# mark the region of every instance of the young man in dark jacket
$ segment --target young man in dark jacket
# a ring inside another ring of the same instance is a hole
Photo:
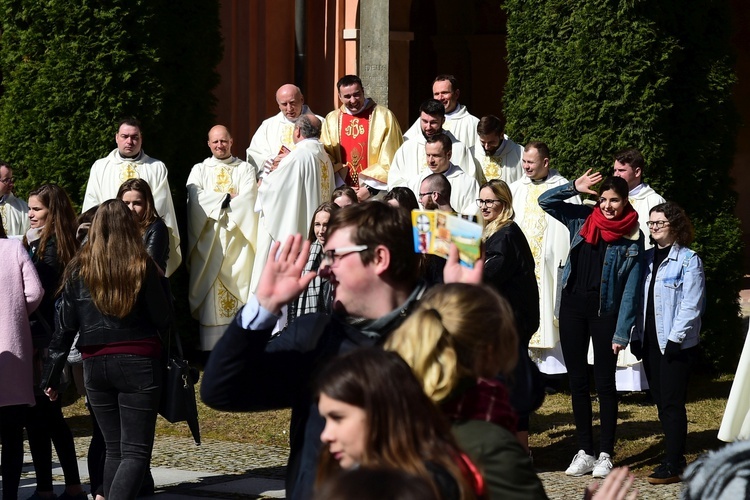
[[[212,408],[231,411],[255,411],[291,407],[290,454],[287,471],[286,492],[289,499],[305,499],[311,497],[324,421],[317,411],[311,388],[318,370],[332,358],[356,348],[381,345],[389,334],[398,327],[416,304],[425,287],[417,281],[418,264],[413,250],[412,231],[408,213],[380,202],[351,205],[332,215],[328,228],[323,261],[334,288],[334,314],[315,313],[298,318],[273,339],[271,333],[283,305],[298,296],[313,278],[314,272],[301,277],[309,249],[309,242],[303,242],[300,234],[289,238],[276,259],[268,258],[256,294],[237,315],[210,356],[204,375],[201,391],[202,400]],[[481,264],[469,271],[458,264],[457,252],[454,247],[452,258],[446,265],[445,281],[480,281]],[[279,244],[275,242],[269,255],[276,255]]]

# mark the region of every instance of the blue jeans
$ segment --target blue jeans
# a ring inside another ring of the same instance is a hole
[[[84,380],[90,405],[99,424],[106,444],[106,457],[104,471],[104,495],[108,500],[131,499],[136,497],[148,465],[153,445],[156,417],[162,389],[162,369],[161,360],[128,354],[113,354],[91,357],[84,360]]]

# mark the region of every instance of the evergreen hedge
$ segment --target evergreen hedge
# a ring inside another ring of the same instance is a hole
[[[704,260],[707,280],[707,309],[703,319],[704,351],[709,362],[716,368],[733,372],[743,341],[738,298],[742,274],[742,249],[740,223],[733,214],[736,201],[729,176],[739,118],[731,100],[733,58],[730,49],[730,14],[728,2],[709,0],[647,2],[643,0],[505,0],[504,5],[509,17],[507,42],[509,75],[504,97],[508,134],[520,144],[539,139],[550,145],[553,166],[571,180],[590,167],[611,175],[614,152],[625,147],[637,147],[647,159],[646,180],[659,194],[682,205],[696,226],[697,239],[693,247]]]
[[[211,92],[219,80],[215,67],[221,59],[222,50],[217,0],[77,0],[0,0],[0,71],[3,91],[0,100],[0,157],[11,163],[18,181],[16,188],[21,196],[42,183],[53,182],[62,184],[76,203],[81,202],[91,164],[113,150],[117,120],[131,114],[142,120],[144,131],[144,151],[164,161],[168,167],[177,205],[184,205],[184,182],[192,165],[207,156],[206,133],[213,124],[214,97]]]
[[[186,255],[187,232],[185,224],[186,180],[192,166],[210,155],[206,143],[208,129],[214,125],[213,109],[215,101],[212,91],[220,79],[215,69],[222,55],[218,0],[0,0],[0,157],[13,165],[17,196],[25,197],[29,191],[44,183],[55,182],[64,187],[76,205],[82,201],[91,165],[116,147],[114,140],[117,122],[124,116],[136,116],[143,124],[143,150],[167,165],[183,243],[183,259]],[[195,324],[189,324],[190,315],[187,305],[187,273],[183,270],[171,276],[180,331],[196,338]]]

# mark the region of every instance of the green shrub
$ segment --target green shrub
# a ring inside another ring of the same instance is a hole
[[[91,164],[114,148],[115,124],[121,117],[136,115],[144,124],[144,150],[167,163],[178,200],[184,200],[184,182],[192,165],[206,156],[205,136],[213,121],[212,110],[215,100],[211,92],[219,80],[215,70],[222,53],[217,0],[185,0],[178,2],[163,0],[81,0],[74,2],[55,0],[0,0],[0,30],[0,70],[3,92],[0,98],[0,157],[11,163],[19,180],[17,187],[20,196],[44,182],[56,182],[64,186],[75,202],[81,202]]]
[[[222,55],[218,0],[79,0],[74,2],[57,0],[0,0],[0,73],[2,80],[0,99],[0,156],[14,167],[17,194],[22,197],[42,183],[55,182],[64,187],[77,205],[82,201],[90,168],[95,160],[107,155],[115,146],[116,123],[124,116],[137,116],[143,124],[144,150],[167,165],[182,238],[186,244],[185,217],[185,182],[192,166],[209,155],[206,144],[207,131],[214,123],[213,109],[215,101],[212,91],[220,79],[215,69]],[[171,279],[179,308],[187,301],[186,273],[182,269]],[[190,316],[185,307],[179,313],[181,332],[197,338],[195,324],[188,325]]]
[[[703,331],[707,359],[718,369],[734,370],[737,352],[726,349],[725,339],[741,338],[738,297],[742,273],[740,228],[733,214],[736,201],[729,177],[738,119],[730,97],[734,78],[729,39],[730,29],[728,3],[709,0],[647,2],[643,0],[508,0],[503,4],[509,16],[507,40],[509,75],[504,97],[508,134],[516,141],[544,140],[551,148],[553,165],[569,178],[575,178],[588,168],[611,174],[613,152],[626,147],[637,147],[647,159],[646,180],[666,198],[680,203],[695,223],[698,237],[695,246],[706,264],[708,304]]]

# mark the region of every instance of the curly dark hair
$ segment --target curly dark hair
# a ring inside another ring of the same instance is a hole
[[[690,220],[683,209],[677,203],[670,201],[651,207],[650,214],[654,212],[663,213],[669,222],[670,233],[675,236],[675,240],[680,246],[687,247],[694,241],[694,229]]]

